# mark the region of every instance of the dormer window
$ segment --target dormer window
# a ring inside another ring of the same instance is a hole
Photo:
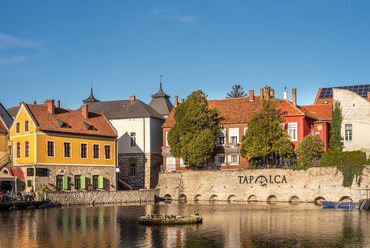
[[[324,101],[323,104],[328,104],[328,101]]]
[[[57,119],[59,126],[62,127],[70,128],[70,126],[66,123],[62,121],[59,119]]]
[[[96,131],[97,129],[93,126],[85,122],[83,122],[87,130],[91,130]]]

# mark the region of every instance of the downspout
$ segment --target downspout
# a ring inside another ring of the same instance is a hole
[[[305,116],[304,114],[301,118],[301,122],[300,120],[301,124],[301,141],[303,138],[304,133],[303,126],[303,118],[305,118]]]

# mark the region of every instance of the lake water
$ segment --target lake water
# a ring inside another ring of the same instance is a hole
[[[269,204],[265,203],[229,203],[223,202],[177,203],[168,203],[133,205],[112,205],[65,207],[57,208],[0,212],[0,247],[150,247],[255,247],[370,247],[370,211],[323,209],[319,206],[309,203],[290,204],[286,203]],[[138,224],[137,218],[151,213],[159,213],[183,215],[189,215],[197,213],[203,217],[203,224],[193,225],[160,227],[144,226]]]

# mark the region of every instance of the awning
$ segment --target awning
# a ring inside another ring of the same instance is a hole
[[[2,173],[0,173],[0,181],[15,181],[15,177],[8,174]]]

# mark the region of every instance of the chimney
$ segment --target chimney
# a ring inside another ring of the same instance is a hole
[[[60,100],[58,100],[57,103],[57,108],[60,108]]]
[[[87,120],[89,118],[88,109],[88,105],[89,104],[85,103],[81,105],[81,112]]]
[[[270,91],[270,98],[274,98],[274,90],[272,88]]]
[[[260,97],[262,101],[263,99],[263,93],[264,91],[262,87],[260,90]]]
[[[130,102],[135,101],[135,96],[133,95],[131,96],[130,96],[129,100]]]
[[[249,101],[253,101],[254,99],[254,90],[249,90]]]
[[[296,90],[294,87],[292,90],[292,102],[295,107],[297,105],[296,94]]]
[[[50,99],[52,100],[46,100],[45,103],[47,104],[47,108],[50,112],[51,114],[55,114],[55,110],[54,99]]]
[[[266,86],[264,88],[264,97],[265,99],[269,99],[270,97],[270,87]]]
[[[33,103],[35,106],[37,104],[35,100]]]
[[[284,93],[283,97],[284,95],[284,100],[287,100],[287,95],[286,86],[285,88]]]
[[[367,92],[367,100],[370,101],[370,92]]]
[[[184,99],[181,99],[181,103],[185,102],[184,101]]]
[[[174,97],[175,101],[175,107],[179,106],[178,105],[178,96],[176,96]]]

